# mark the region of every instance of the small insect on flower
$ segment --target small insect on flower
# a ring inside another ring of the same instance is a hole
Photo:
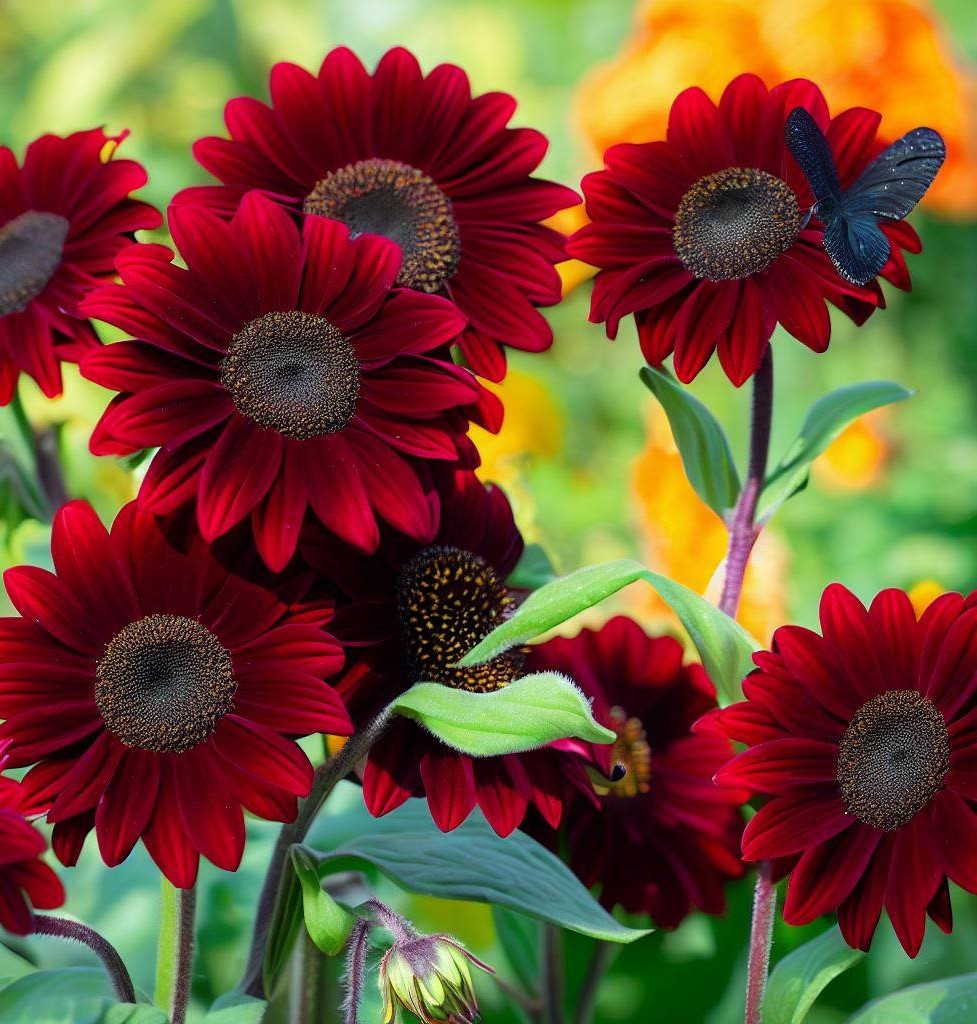
[[[384,1001],[382,1021],[386,1024],[401,1020],[401,1009],[408,1010],[426,1024],[474,1024],[478,1019],[479,1012],[468,962],[487,972],[493,973],[492,968],[476,958],[450,937],[443,935],[415,937],[398,942],[385,953],[380,966],[380,985]]]
[[[881,272],[891,256],[891,243],[880,227],[880,221],[898,222],[905,218],[919,202],[932,184],[946,157],[944,140],[935,130],[924,127],[915,128],[881,152],[850,187],[843,190],[828,141],[810,113],[797,106],[788,117],[785,126],[785,137],[788,147],[807,177],[816,201],[811,212],[824,223],[824,247],[839,273],[847,280],[859,285],[866,285]]]

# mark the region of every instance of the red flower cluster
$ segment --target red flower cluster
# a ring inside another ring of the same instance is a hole
[[[743,682],[746,701],[713,713],[699,727],[749,746],[718,773],[717,781],[767,796],[743,835],[743,856],[750,861],[775,859],[781,872],[791,873],[783,915],[789,924],[802,925],[834,909],[848,944],[867,951],[884,907],[907,954],[915,956],[922,942],[927,913],[945,932],[952,927],[948,880],[977,893],[977,730],[977,594],[940,596],[918,619],[905,592],[883,590],[867,609],[840,584],[826,589],[821,602],[821,634],[796,626],[783,626],[774,635],[772,650],[755,655],[757,669]]]
[[[684,383],[693,380],[715,351],[728,377],[737,387],[754,374],[777,323],[812,350],[822,353],[829,344],[830,328],[826,299],[860,325],[885,301],[877,281],[863,288],[839,276],[822,246],[823,226],[803,215],[814,203],[808,182],[786,147],[783,125],[796,106],[807,110],[825,133],[844,188],[850,185],[883,146],[875,139],[881,115],[856,107],[831,118],[823,94],[813,82],[797,79],[768,90],[758,77],[746,74],[729,83],[717,107],[700,88],[687,89],[672,104],[666,141],[611,146],[605,154],[606,169],[586,176],[582,182],[590,222],[567,244],[570,254],[599,268],[593,295],[591,321],[606,323],[608,337],[615,338],[621,318],[634,313],[642,351],[650,365],[658,366],[673,352],[675,373]],[[885,221],[883,229],[891,241],[891,255],[881,275],[900,288],[908,289],[911,281],[901,249],[919,253],[921,246],[915,231],[903,221]]]
[[[423,795],[439,828],[453,830],[477,807],[503,837],[527,821],[551,842],[563,826],[572,867],[604,900],[674,928],[694,907],[719,913],[726,881],[739,875],[740,803],[746,787],[776,794],[746,830],[746,855],[796,859],[788,911],[798,921],[842,902],[846,933],[866,943],[884,895],[908,948],[915,947],[922,909],[948,923],[945,875],[971,883],[962,854],[928,850],[924,836],[967,802],[968,694],[949,687],[972,610],[950,601],[916,625],[894,599],[877,613],[895,639],[871,676],[864,644],[828,649],[785,630],[746,690],[762,710],[720,712],[713,727],[757,746],[721,772],[731,791],[711,782],[732,752],[728,737],[690,732],[693,721],[715,708],[715,692],[701,667],[685,666],[676,640],[648,637],[630,620],[460,669],[459,659],[511,614],[524,596],[510,581],[524,545],[505,494],[478,482],[470,423],[498,430],[502,405],[478,379],[505,376],[505,346],[538,353],[553,341],[540,309],[559,300],[564,238],[541,222],[577,200],[570,189],[533,177],[547,145],[538,131],[507,128],[515,103],[501,92],[472,97],[465,72],[445,64],[424,75],[407,50],[390,50],[371,75],[348,49],[333,50],[315,75],[286,63],[271,71],[271,106],[241,97],[226,106],[227,139],[200,139],[194,154],[222,183],[182,191],[168,213],[175,251],[132,238],[160,217],[129,194],[146,181],[139,165],[104,158],[118,142],[97,131],[33,142],[21,168],[0,149],[0,403],[10,401],[23,369],[51,396],[60,390],[59,358],[79,361],[84,376],[116,393],[90,439],[95,454],[122,456],[157,448],[138,493],[107,531],[87,504],[68,503],[52,525],[53,570],[12,568],[4,580],[19,617],[0,619],[0,747],[6,768],[27,769],[22,786],[0,779],[0,924],[24,932],[33,905],[54,906],[62,890],[36,859],[45,847],[22,813],[47,815],[57,857],[72,865],[92,830],[107,865],[124,861],[139,839],[175,886],[192,886],[201,856],[232,871],[244,852],[244,812],[290,822],[312,783],[312,766],[296,740],[313,733],[346,735],[419,680],[484,694],[540,669],[575,677],[618,741],[604,749],[567,741],[519,755],[478,760],[450,749],[412,723],[400,720],[372,747],[362,776],[366,804],[376,816]],[[808,81],[767,88],[746,75],[731,83],[717,109],[699,89],[676,100],[666,142],[612,148],[605,170],[584,181],[591,221],[571,242],[571,253],[600,267],[592,311],[613,336],[622,317],[634,313],[646,358],[657,365],[674,352],[677,375],[690,381],[715,351],[736,385],[755,371],[777,322],[818,352],[828,345],[827,299],[859,323],[884,302],[877,282],[861,288],[840,279],[821,246],[822,229],[801,214],[813,200],[782,139],[787,112],[802,105],[824,129],[845,183],[876,153],[877,114],[855,109],[830,120],[821,92]],[[902,223],[887,226],[893,253],[883,276],[909,287],[901,249],[919,250],[915,233]],[[883,793],[876,732],[907,758]],[[801,693],[821,679],[801,739],[788,737]],[[100,347],[88,317],[119,328],[128,340]],[[859,681],[844,702],[834,670],[848,658]],[[829,897],[808,887],[828,865]]]
[[[15,934],[24,935],[30,933],[32,922],[31,907],[42,909],[55,909],[64,902],[64,891],[61,883],[54,871],[40,859],[47,845],[44,839],[25,817],[25,800],[20,785],[12,779],[0,777],[0,927]]]

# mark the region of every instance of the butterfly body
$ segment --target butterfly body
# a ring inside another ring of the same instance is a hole
[[[901,220],[915,207],[932,183],[945,158],[945,145],[940,135],[932,129],[923,127],[913,129],[879,154],[848,189],[843,189],[827,140],[812,116],[799,106],[788,116],[785,126],[785,137],[788,147],[806,176],[815,197],[813,213],[824,225],[824,247],[839,273],[848,280],[860,285],[867,284],[882,270],[889,258],[891,246],[879,222]]]

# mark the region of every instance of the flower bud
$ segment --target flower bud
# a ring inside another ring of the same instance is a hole
[[[380,969],[380,984],[384,1000],[383,1023],[387,1024],[400,1019],[401,1008],[410,1011],[426,1024],[473,1024],[478,1018],[478,1007],[469,967],[469,961],[487,972],[493,969],[467,952],[459,943],[446,935],[414,936],[399,941],[384,954]]]

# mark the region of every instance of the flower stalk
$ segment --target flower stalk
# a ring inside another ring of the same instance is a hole
[[[55,937],[85,945],[94,952],[102,962],[110,978],[114,994],[120,1003],[136,1003],[136,994],[130,974],[117,950],[98,932],[86,925],[60,916],[41,914],[34,914],[33,934]]]
[[[757,507],[766,476],[773,412],[773,358],[769,343],[753,381],[748,467],[747,476],[729,524],[729,540],[724,581],[719,608],[734,619],[740,604],[745,575],[751,552],[761,529],[756,520]],[[771,877],[771,865],[762,861],[758,869],[751,925],[746,1000],[746,1024],[759,1024],[762,1002],[767,979],[776,901],[776,892]]]

